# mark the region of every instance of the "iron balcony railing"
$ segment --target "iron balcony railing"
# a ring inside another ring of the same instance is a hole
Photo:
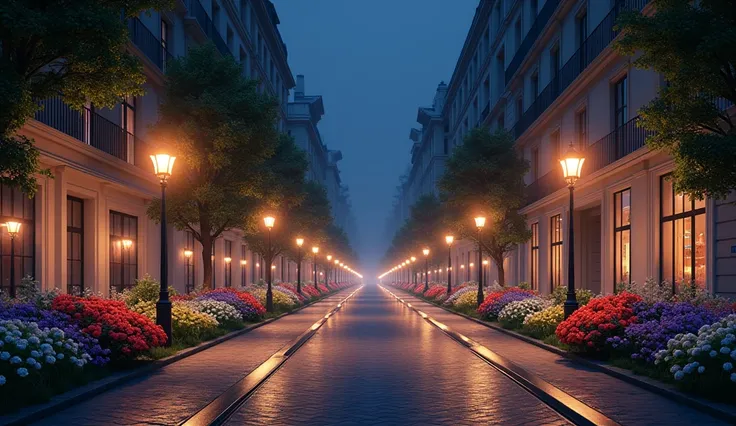
[[[589,146],[584,150],[585,160],[584,170],[586,175],[591,174],[645,146],[646,138],[654,133],[638,126],[639,116],[631,120]],[[527,200],[529,204],[539,200],[564,187],[564,180],[558,167],[554,167],[553,170],[538,179],[527,187]]]
[[[189,8],[191,14],[197,21],[206,35],[211,39],[218,50],[220,51],[222,55],[233,56],[225,41],[222,37],[202,5],[199,0],[191,0],[190,9]]]
[[[148,59],[149,59],[165,73],[167,66],[173,58],[173,57],[164,46],[161,40],[156,37],[138,18],[133,18],[128,20],[128,26],[129,36],[134,45],[140,49]]]
[[[36,120],[76,139],[122,160],[128,162],[132,162],[139,167],[146,167],[150,162],[147,157],[149,153],[146,145],[143,141],[119,126],[86,107],[81,112],[71,108],[59,97],[53,97],[38,102],[43,107],[33,116]],[[133,155],[133,161],[129,161],[129,155],[132,151]]]
[[[514,126],[512,132],[515,138],[519,138],[534,122],[585,69],[617,36],[618,32],[615,28],[617,18],[622,12],[632,10],[641,10],[650,0],[619,0],[608,14],[586,39],[545,88],[540,93],[535,100],[526,110]]]
[[[559,4],[561,0],[547,0],[537,16],[534,22],[516,52],[505,72],[505,83],[507,85],[527,55],[532,46],[551,17]]]

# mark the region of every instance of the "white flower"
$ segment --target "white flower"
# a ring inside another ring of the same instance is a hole
[[[670,368],[670,372],[673,373],[674,373],[681,370],[681,367],[679,365],[675,364]]]
[[[731,371],[733,369],[733,365],[729,362],[727,362],[723,364],[723,370],[729,372],[727,371]]]
[[[25,368],[18,368],[16,371],[19,376],[21,377],[25,377],[29,374],[27,369]]]
[[[676,373],[675,371],[674,378],[677,380],[681,380],[684,376],[684,375],[683,371],[677,371]]]
[[[40,341],[37,336],[31,336],[30,338],[29,336],[28,342],[32,344],[37,345],[41,342]]]
[[[56,362],[56,358],[53,356],[49,355],[45,357],[45,359],[46,363],[50,364],[54,364]]]

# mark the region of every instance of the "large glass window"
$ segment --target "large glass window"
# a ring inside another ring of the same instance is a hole
[[[614,193],[614,284],[631,282],[631,276],[630,274],[631,266],[631,188]]]
[[[684,194],[675,193],[672,182],[668,175],[661,178],[661,227],[660,250],[661,258],[660,273],[661,279],[675,284],[680,282],[693,283],[698,286],[705,287],[706,281],[706,241],[705,200],[699,200],[693,199]]]
[[[195,270],[194,247],[194,234],[190,231],[186,231],[185,236],[186,237],[185,250],[191,251],[192,255],[186,256],[186,293],[192,293],[195,289],[195,278],[196,274]]]
[[[110,211],[110,289],[120,292],[127,288],[133,287],[138,276],[137,259],[137,251],[138,247],[137,240],[137,217],[114,211]]]
[[[16,221],[22,223],[19,232],[15,237],[11,256],[11,239],[5,226],[0,226],[0,289],[5,295],[13,294],[18,287],[23,277],[28,276],[35,276],[35,252],[34,248],[35,228],[34,220],[35,214],[34,204],[35,199],[29,199],[22,191],[0,184],[0,224],[9,221]],[[10,280],[11,270],[11,257],[14,265],[14,277],[12,285]]]
[[[241,255],[240,259],[241,267],[241,286],[244,287],[247,285],[247,248],[245,245],[241,245]]]
[[[562,250],[563,246],[562,227],[562,219],[561,215],[556,215],[550,218],[550,232],[551,250],[550,265],[551,283],[552,289],[563,284],[562,283],[561,279],[562,263]]]
[[[628,110],[628,103],[627,76],[625,75],[614,84],[614,130],[620,128],[627,122]]]
[[[232,258],[232,241],[226,240],[224,242],[224,252],[225,250],[224,259],[224,287],[232,287],[232,264],[231,266]]]
[[[535,223],[531,225],[532,238],[531,239],[530,273],[530,285],[533,290],[538,290],[539,286],[539,223]]]
[[[84,225],[83,200],[81,199],[69,196],[67,199],[67,294],[82,295],[84,291]]]

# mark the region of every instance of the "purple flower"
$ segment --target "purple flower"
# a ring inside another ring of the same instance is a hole
[[[90,361],[93,365],[102,366],[109,362],[110,349],[102,349],[97,339],[81,331],[78,325],[71,321],[70,315],[57,311],[42,310],[32,303],[19,303],[17,304],[11,304],[0,307],[0,320],[7,320],[18,319],[26,321],[36,322],[41,329],[48,328],[50,329],[56,327],[63,331],[66,339],[72,339],[78,343],[80,349],[90,355],[92,359]]]
[[[517,292],[508,292],[500,297],[487,308],[486,314],[489,319],[493,320],[497,319],[500,312],[506,305],[512,302],[524,300],[535,296],[530,294]]]
[[[195,300],[214,300],[224,302],[234,307],[242,315],[244,320],[248,321],[248,320],[252,321],[257,320],[259,316],[255,308],[238,297],[237,294],[228,292],[209,292],[211,293],[206,293],[196,298]]]

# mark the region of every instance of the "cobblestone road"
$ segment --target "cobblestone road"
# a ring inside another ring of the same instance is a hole
[[[228,425],[338,425],[375,424],[398,425],[477,425],[481,424],[528,425],[566,424],[563,419],[524,390],[403,306],[395,302],[375,286],[369,284],[334,316],[230,418]]]

